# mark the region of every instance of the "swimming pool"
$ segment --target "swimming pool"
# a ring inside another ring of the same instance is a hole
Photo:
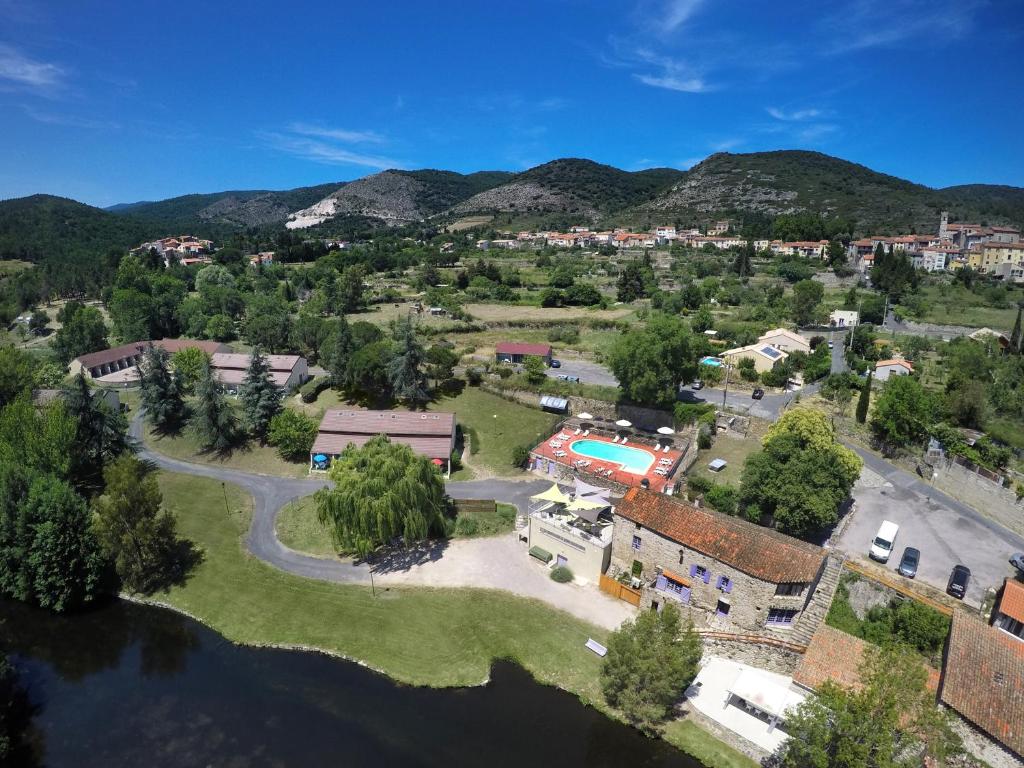
[[[704,356],[699,362],[699,364],[706,365],[714,367],[721,367],[724,363],[719,359],[712,356]]]
[[[622,445],[595,440],[577,440],[570,445],[570,449],[573,453],[586,457],[619,464],[623,470],[632,474],[643,475],[649,470],[655,459],[654,455],[648,451],[626,445]]]

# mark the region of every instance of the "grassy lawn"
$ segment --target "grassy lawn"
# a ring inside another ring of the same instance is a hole
[[[434,411],[454,411],[460,424],[467,433],[475,434],[477,441],[468,459],[469,463],[498,475],[509,476],[520,474],[521,470],[511,465],[512,450],[516,445],[536,444],[549,435],[557,420],[555,416],[518,403],[507,401],[497,396],[473,387],[467,387],[460,395],[450,398],[443,398],[430,404],[428,409]]]
[[[917,315],[907,312],[902,313],[912,319],[924,322],[980,327],[989,327],[1007,332],[1012,328],[1016,315],[1016,308],[1012,299],[1004,309],[992,306],[991,302],[983,293],[976,293],[960,285],[944,285],[930,284],[919,289],[924,311]],[[1021,297],[1019,292],[1014,292],[1014,299],[1018,301]]]
[[[281,542],[291,549],[319,557],[334,558],[337,554],[329,533],[319,522],[313,497],[308,496],[287,505],[281,509],[276,521],[276,532]],[[474,538],[504,534],[513,530],[516,514],[515,506],[499,503],[495,512],[481,513],[466,510],[459,515],[459,520],[469,521],[461,524],[456,523],[454,538]]]
[[[298,463],[286,461],[279,456],[273,447],[259,445],[254,441],[224,456],[203,452],[196,437],[187,429],[175,436],[161,436],[147,428],[144,440],[147,445],[169,457],[194,463],[206,464],[253,473],[291,477],[305,477],[308,473],[308,464],[304,462]]]
[[[506,304],[468,304],[463,308],[474,318],[484,322],[533,321],[548,321],[575,320],[593,318],[610,320],[625,318],[633,313],[635,309],[626,306],[605,310],[574,307],[545,308]]]
[[[718,484],[730,485],[738,489],[745,459],[751,454],[761,449],[761,441],[753,437],[742,438],[718,435],[711,448],[707,450],[701,450],[690,474],[708,477]],[[718,472],[712,472],[707,467],[708,463],[717,458],[724,459],[728,463],[726,468]]]
[[[555,685],[578,695],[581,701],[607,712],[599,690],[600,659],[583,647],[589,637],[605,642],[608,632],[534,601],[496,591],[464,589],[390,588],[373,595],[368,588],[310,580],[286,574],[246,554],[240,541],[250,524],[253,499],[240,488],[204,478],[165,472],[158,476],[166,505],[177,518],[180,532],[201,547],[205,557],[186,583],[154,598],[206,623],[231,641],[259,646],[278,645],[320,649],[359,661],[403,683],[441,687],[476,685],[485,680],[494,659],[514,659],[542,683]],[[713,768],[744,768],[751,764],[708,734],[694,733],[690,724],[669,725],[669,742],[693,753]]]
[[[719,740],[696,724],[688,720],[679,719],[667,724],[663,735],[666,741],[694,757],[709,768],[757,768],[758,764]]]

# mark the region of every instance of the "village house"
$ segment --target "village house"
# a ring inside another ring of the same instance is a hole
[[[906,375],[912,374],[914,370],[913,366],[909,361],[901,359],[889,359],[878,361],[875,366],[874,380],[883,382],[888,380],[891,376]]]
[[[749,522],[686,503],[677,498],[632,487],[616,507],[611,556],[612,568],[631,576],[641,589],[640,608],[658,610],[668,602],[688,611],[698,625],[708,625],[728,631],[786,636],[789,630],[800,628],[809,638],[815,629],[801,622],[826,565],[825,550]]]
[[[732,221],[727,219],[723,220],[719,220],[713,223],[708,229],[707,234],[711,236],[716,236],[723,235],[728,232],[732,225]]]
[[[71,361],[68,367],[69,372],[72,376],[82,373],[100,383],[111,384],[132,384],[139,380],[137,367],[150,343],[155,347],[162,349],[171,354],[186,348],[199,348],[209,355],[230,350],[228,346],[216,341],[181,339],[143,340],[79,356]]]
[[[271,251],[261,252],[249,256],[249,261],[251,266],[255,267],[259,265],[265,265],[272,264],[274,261],[275,252]]]
[[[811,350],[809,340],[799,334],[781,327],[768,331],[758,338],[758,342],[762,344],[767,344],[777,349],[790,353],[799,351],[809,354]]]
[[[726,250],[744,245],[745,241],[741,238],[736,237],[714,236],[695,236],[687,239],[687,244],[695,248],[701,248],[706,245],[710,245],[720,250]]]
[[[760,373],[772,370],[788,357],[789,353],[758,341],[758,343],[724,351],[721,356],[730,366],[737,366],[742,359],[750,359],[754,361],[755,370]]]
[[[597,584],[601,576],[609,568],[613,528],[612,505],[605,497],[609,490],[588,485],[577,478],[573,490],[564,491],[555,483],[548,489],[531,497],[526,532],[529,556],[555,567],[562,566],[569,568],[577,579]]]
[[[655,230],[655,234],[659,242],[670,242],[676,239],[677,235],[675,226],[658,226]]]
[[[519,364],[523,363],[527,357],[533,356],[541,358],[546,365],[550,366],[552,357],[552,347],[547,344],[511,342],[499,342],[495,349],[495,358],[496,362]]]
[[[233,394],[237,393],[244,379],[252,360],[252,355],[244,354],[218,352],[211,355],[211,368],[214,375],[225,391]],[[266,355],[271,380],[279,388],[287,392],[292,390],[304,383],[309,378],[307,360],[303,357],[292,355]]]
[[[779,253],[787,255],[824,259],[827,255],[829,243],[827,240],[815,241],[805,241],[783,242],[780,247]]]
[[[998,593],[991,614],[991,625],[1024,642],[1024,584],[1012,578],[1006,578]]]
[[[844,310],[836,309],[831,312],[829,318],[830,325],[840,328],[853,328],[857,326],[859,322],[859,313],[854,310]]]
[[[988,242],[969,252],[968,259],[968,264],[974,268],[990,274],[996,273],[998,267],[1004,264],[1024,268],[1024,243],[1004,243]]]
[[[191,235],[181,235],[176,237],[168,237],[153,241],[143,243],[129,251],[133,255],[145,254],[154,250],[163,260],[165,267],[188,258],[194,258],[213,250],[213,241],[197,238]]]
[[[360,447],[377,435],[384,434],[393,442],[407,445],[417,454],[427,458],[450,474],[451,455],[455,447],[456,418],[454,413],[439,412],[425,413],[409,411],[343,410],[327,410],[324,415],[310,453],[311,470],[326,470],[332,460],[338,458],[348,445]]]

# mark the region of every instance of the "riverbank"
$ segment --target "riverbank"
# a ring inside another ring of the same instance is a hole
[[[284,573],[245,553],[241,540],[250,527],[253,499],[239,487],[200,477],[164,472],[159,477],[166,505],[178,519],[180,532],[201,547],[205,557],[185,584],[155,596],[153,601],[181,610],[239,644],[317,649],[360,662],[404,684],[437,687],[470,686],[486,683],[494,659],[514,659],[539,681],[574,693],[581,701],[611,715],[600,694],[600,659],[583,648],[589,637],[604,642],[608,632],[538,602],[495,590],[389,587],[373,591],[361,586],[328,583]],[[754,764],[690,723],[670,728],[670,741],[714,768],[747,768]]]

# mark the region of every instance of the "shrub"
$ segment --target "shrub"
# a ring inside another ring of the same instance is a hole
[[[301,398],[304,403],[312,403],[318,398],[319,394],[330,386],[330,381],[329,377],[324,376],[320,377],[316,377],[300,387],[299,392]]]
[[[573,575],[570,569],[564,566],[556,566],[550,573],[550,578],[554,581],[560,583],[567,583],[573,581]]]
[[[318,423],[304,414],[286,407],[272,418],[269,424],[268,435],[268,443],[276,447],[280,456],[287,460],[300,460],[308,457],[318,431]]]
[[[466,381],[471,386],[479,386],[483,379],[483,373],[479,368],[471,367],[466,370]]]
[[[464,434],[470,438],[470,454],[475,455],[479,452],[480,442],[475,428],[467,426],[468,427],[464,427]]]
[[[706,450],[711,448],[713,441],[711,432],[702,426],[698,433],[698,448],[702,450]]]
[[[692,475],[687,478],[687,487],[688,491],[692,491],[696,494],[701,494],[705,493],[713,487],[714,483],[711,479],[701,475]]]
[[[517,467],[523,467],[529,458],[531,447],[529,446],[520,445],[512,447],[511,458],[511,465]]]
[[[725,514],[735,514],[737,508],[739,495],[737,489],[731,486],[719,484],[713,484],[711,488],[705,493],[705,501],[716,510]]]
[[[704,414],[709,413],[714,414],[714,406],[707,403],[691,403],[677,402],[674,406],[674,415],[676,422],[680,425],[689,425],[699,420]]]
[[[499,377],[504,380],[508,378],[513,375],[514,371],[510,366],[505,365],[501,365],[496,368],[496,372]]]

